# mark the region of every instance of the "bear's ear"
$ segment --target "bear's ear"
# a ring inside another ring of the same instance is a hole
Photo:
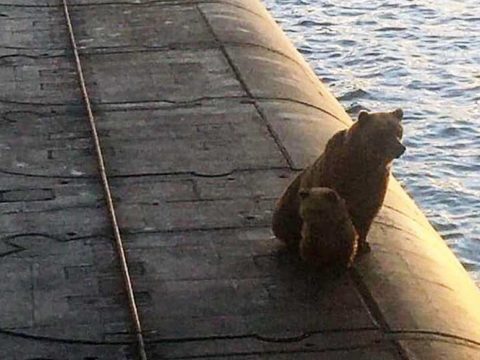
[[[369,120],[369,113],[363,110],[359,112],[358,119],[359,124],[362,124]]]
[[[303,199],[307,198],[310,194],[310,193],[309,189],[300,189],[298,195],[299,193],[300,198]]]
[[[400,122],[403,118],[403,110],[400,108],[397,109],[392,112],[392,113]]]

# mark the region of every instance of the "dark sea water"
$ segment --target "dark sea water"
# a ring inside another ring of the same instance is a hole
[[[341,0],[264,0],[266,5],[318,75],[353,116],[362,108],[373,111],[392,110],[398,107],[404,108],[405,144],[408,150],[402,158],[394,163],[394,173],[456,254],[480,287],[480,60],[480,0]]]

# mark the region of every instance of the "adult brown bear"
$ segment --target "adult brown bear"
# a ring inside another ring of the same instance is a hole
[[[405,148],[401,141],[403,130],[401,124],[403,112],[400,108],[392,112],[386,112],[368,113],[364,111],[360,112],[358,119],[350,128],[338,132],[328,141],[325,151],[313,164],[302,171],[287,188],[277,203],[273,216],[272,227],[274,234],[288,245],[297,249],[301,238],[302,219],[299,214],[300,200],[299,193],[300,189],[309,189],[313,187],[326,187],[335,190],[345,202],[352,221],[359,236],[359,251],[364,251],[368,249],[368,244],[366,238],[372,222],[382,205],[386,193],[392,161],[404,154]]]

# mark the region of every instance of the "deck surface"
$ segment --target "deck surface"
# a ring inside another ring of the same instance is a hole
[[[467,306],[456,299],[463,296],[454,288],[455,278],[444,280],[435,265],[425,265],[431,272],[427,286],[409,273],[419,274],[414,263],[405,262],[405,253],[423,253],[415,238],[423,232],[436,239],[425,220],[396,183],[388,197],[404,205],[385,207],[374,230],[373,252],[348,274],[313,274],[273,238],[270,227],[273,203],[294,175],[321,152],[326,140],[337,130],[349,125],[349,118],[305,66],[291,45],[282,38],[264,10],[255,1],[142,1],[72,0],[70,11],[104,152],[146,341],[148,359],[276,359],[389,360],[428,359],[431,354],[460,354],[458,359],[472,359],[479,354],[480,335],[465,330],[478,321]],[[97,170],[95,154],[60,0],[0,0],[0,274],[0,358],[7,360],[124,360],[137,358],[135,339],[112,237],[112,231]],[[433,307],[420,318],[403,311],[419,300]],[[448,305],[455,302],[456,321],[447,321],[439,315]],[[390,237],[399,237],[399,226],[404,236],[400,250],[382,242]],[[396,308],[395,293],[408,304]],[[433,288],[437,298],[425,300]],[[418,262],[435,261],[424,256]],[[452,264],[453,273],[463,271]]]

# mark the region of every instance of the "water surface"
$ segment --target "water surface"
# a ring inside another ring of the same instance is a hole
[[[400,106],[405,112],[405,143],[408,149],[404,156],[395,163],[394,173],[407,190],[411,194],[475,280],[480,286],[480,46],[480,3],[476,0],[369,0],[264,0],[266,5],[318,75],[353,116],[362,109],[374,111],[391,110]]]

